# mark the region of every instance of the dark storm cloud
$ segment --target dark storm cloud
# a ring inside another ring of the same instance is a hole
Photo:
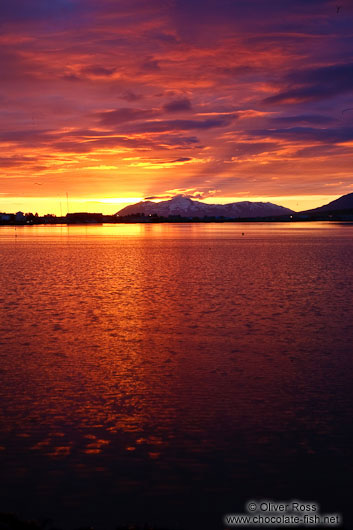
[[[353,89],[353,63],[348,63],[344,64],[338,64],[312,69],[305,70],[290,74],[289,78],[292,82],[314,84],[322,84],[330,86],[338,84],[343,89]]]
[[[191,103],[189,99],[187,98],[182,98],[171,101],[163,106],[163,109],[168,112],[180,112],[187,111],[191,110]]]
[[[296,85],[295,87],[283,90],[277,94],[267,98],[263,101],[268,104],[287,103],[294,103],[312,101],[317,101],[349,92],[353,92],[353,62],[346,64],[338,64],[312,69],[307,69],[290,73],[285,81],[289,85]]]
[[[292,127],[294,128],[282,129],[273,129],[255,130],[251,131],[251,135],[257,136],[286,139],[293,141],[307,141],[322,142],[331,144],[349,142],[353,140],[353,127],[347,127],[327,129],[304,127]]]
[[[337,119],[328,116],[318,115],[299,115],[297,116],[284,116],[270,119],[269,121],[271,124],[284,125],[302,124],[323,125],[331,123],[337,121]]]

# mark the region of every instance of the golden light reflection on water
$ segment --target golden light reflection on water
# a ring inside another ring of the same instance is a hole
[[[39,461],[44,470],[50,461],[50,473],[35,480],[42,485],[55,483],[61,465],[81,485],[86,504],[99,495],[118,497],[145,488],[160,495],[160,489],[186,496],[185,483],[210,488],[228,482],[234,489],[252,473],[264,477],[289,464],[295,467],[298,458],[320,455],[322,439],[337,439],[336,410],[348,417],[351,382],[347,372],[352,335],[350,302],[346,296],[353,286],[353,227],[324,223],[307,223],[292,225],[125,225],[54,227],[23,227],[16,238],[9,227],[0,227],[1,276],[0,325],[1,384],[0,388],[1,454],[7,478],[22,477],[13,485],[20,489]],[[89,492],[83,479],[97,480],[97,475],[108,481],[101,492]],[[249,471],[250,459],[256,462],[256,470]]]
[[[144,223],[106,224],[96,225],[92,224],[78,225],[53,225],[47,226],[43,225],[23,226],[0,226],[0,241],[15,239],[20,239],[24,242],[33,239],[55,240],[56,238],[72,240],[76,239],[109,238],[173,238],[211,237],[224,238],[229,237],[233,238],[242,236],[249,237],[263,237],[267,238],[272,235],[283,236],[288,234],[307,235],[309,231],[313,237],[323,235],[323,231],[330,232],[334,227],[338,227],[343,223],[325,222],[250,223],[236,223]]]

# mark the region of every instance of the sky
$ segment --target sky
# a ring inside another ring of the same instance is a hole
[[[353,190],[353,0],[164,0],[21,0],[0,3],[0,211],[66,214],[67,210],[114,213],[125,206],[148,197],[158,201],[182,194],[205,202],[222,203],[249,200],[269,201],[298,210],[319,206]]]

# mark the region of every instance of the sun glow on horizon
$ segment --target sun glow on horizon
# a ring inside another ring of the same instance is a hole
[[[113,197],[115,198],[111,198],[97,199],[97,203],[98,202],[106,204],[125,204],[139,202],[144,200],[143,197],[133,197],[135,198],[127,197]]]
[[[8,197],[2,196],[0,202],[0,212],[5,213],[15,213],[18,211],[36,213],[40,215],[51,214],[58,216],[65,215],[68,213],[79,212],[102,213],[106,215],[111,215],[127,206],[146,200],[144,197],[115,197],[93,198],[69,197],[69,200],[63,197]],[[340,195],[320,195],[276,196],[249,196],[244,194],[230,197],[218,196],[211,196],[203,199],[189,195],[190,198],[208,204],[223,204],[246,201],[253,202],[268,202],[289,208],[295,211],[301,211],[316,208],[337,199]],[[174,195],[168,195],[159,197],[147,199],[156,203],[170,199]]]
[[[70,17],[62,16],[63,2],[51,2],[49,11],[42,1],[30,12],[5,5],[0,10],[4,24],[2,29],[0,63],[4,72],[1,95],[0,162],[1,197],[0,210],[16,210],[55,214],[96,209],[108,213],[148,197],[152,200],[165,200],[177,193],[188,193],[197,200],[227,202],[245,200],[277,203],[298,210],[313,208],[350,192],[353,186],[352,161],[353,123],[351,70],[353,9],[346,7],[337,15],[335,8],[328,14],[328,2],[277,2],[266,4],[257,0],[245,3],[208,1],[201,10],[202,2],[161,2],[154,0],[143,4],[92,0],[88,2],[70,2]],[[305,18],[301,18],[305,3]]]

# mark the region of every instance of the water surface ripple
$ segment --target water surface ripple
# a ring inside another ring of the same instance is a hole
[[[221,528],[224,513],[242,512],[248,498],[299,499],[320,502],[323,513],[343,511],[347,521],[351,495],[352,439],[352,349],[353,225],[333,223],[247,224],[186,224],[0,228],[1,275],[0,280],[0,460],[1,474],[0,509],[28,517],[51,517],[57,525],[69,528],[86,525],[109,529],[128,521],[148,521],[172,528],[210,530]]]

